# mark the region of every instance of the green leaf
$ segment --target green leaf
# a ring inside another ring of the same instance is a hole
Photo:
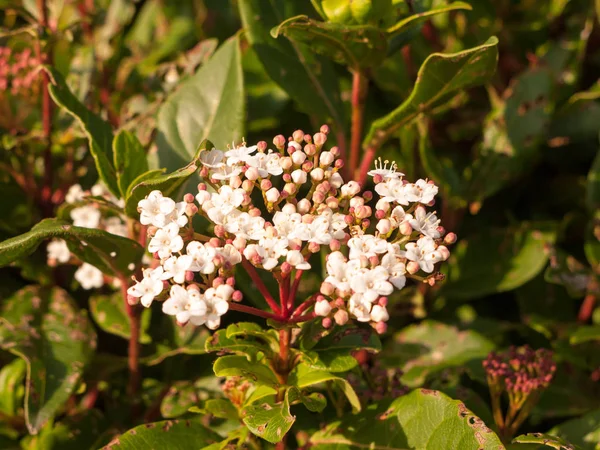
[[[225,330],[217,330],[206,342],[205,347],[207,352],[229,352],[247,356],[255,359],[258,353],[261,352],[270,355],[278,351],[278,341],[268,331],[260,330],[260,327],[252,331],[246,326],[255,324],[240,323],[231,325]]]
[[[245,356],[233,355],[218,357],[213,366],[213,370],[216,375],[221,377],[232,376],[239,376],[250,379],[250,381],[256,384],[262,384],[276,388],[280,386],[273,370],[269,367],[259,362],[250,362]]]
[[[27,374],[25,404],[25,419],[30,433],[35,434],[53,417],[61,406],[66,402],[77,387],[84,369],[91,359],[96,346],[96,335],[84,311],[80,311],[66,292],[58,288],[44,290],[38,287],[30,286],[21,290],[5,301],[0,312],[0,347],[22,358],[27,363]]]
[[[301,389],[327,382],[333,382],[344,394],[352,407],[353,412],[357,412],[361,410],[361,406],[360,401],[350,383],[345,379],[337,376],[325,371],[315,370],[306,363],[302,362],[295,367],[288,377],[288,384],[297,387]]]
[[[590,222],[587,227],[585,236],[584,249],[587,261],[588,261],[592,268],[600,268],[600,220],[596,219],[591,221]]]
[[[131,333],[131,323],[125,307],[125,301],[120,291],[109,295],[96,295],[90,297],[90,311],[93,318],[100,328],[108,333],[122,337],[129,340]],[[145,344],[151,342],[151,338],[147,333],[150,316],[150,309],[143,309],[141,320],[141,326],[139,342]]]
[[[575,345],[591,341],[600,341],[600,325],[581,325],[571,334],[569,340],[570,344]]]
[[[331,59],[340,64],[346,65],[355,70],[378,66],[386,56],[387,48],[387,40],[385,32],[371,25],[346,25],[335,23],[315,21],[304,15],[300,15],[286,20],[271,30],[271,34],[275,39],[280,35],[284,35],[291,40],[301,42],[310,46],[312,50]]]
[[[127,195],[125,209],[127,216],[134,218],[139,218],[139,214],[137,210],[138,202],[146,197],[152,190],[160,190],[166,196],[173,194],[191,177],[197,172],[199,163],[198,158],[201,151],[214,148],[213,144],[209,141],[203,140],[196,150],[196,153],[191,162],[185,166],[171,173],[163,175],[157,175],[155,170],[139,176],[137,179],[132,182],[133,187]]]
[[[310,411],[319,413],[323,411],[327,405],[327,401],[324,395],[318,392],[314,392],[309,394],[302,394],[300,399],[304,406]]]
[[[266,2],[262,0],[240,0],[238,4],[241,18],[247,38],[271,79],[281,87],[299,106],[301,110],[315,116],[322,121],[332,118],[337,129],[340,133],[344,128],[344,111],[340,96],[338,81],[332,65],[329,61],[315,56],[311,49],[289,41],[275,39],[269,34],[269,30],[282,22],[286,18],[285,9],[291,7],[290,3],[283,0],[275,0],[271,2]]]
[[[122,129],[114,138],[113,147],[114,164],[121,195],[120,198],[125,198],[130,186],[135,179],[149,170],[145,151],[142,145],[134,134]]]
[[[160,108],[157,119],[159,154],[161,165],[174,169],[170,153],[173,152],[180,157],[176,165],[193,157],[200,143],[209,139],[222,149],[233,141],[239,141],[243,136],[243,124],[245,120],[245,100],[239,38],[237,35],[223,44],[209,60],[192,77],[181,83],[177,90],[170,96]]]
[[[358,365],[358,361],[350,354],[345,350],[337,351],[312,352],[306,353],[307,357],[304,361],[312,368],[318,370],[323,370],[336,373],[349,371]]]
[[[462,331],[453,326],[429,320],[421,323],[408,326],[395,335],[382,352],[383,359],[388,367],[399,367],[404,371],[402,382],[411,387],[422,385],[428,375],[450,367],[465,366],[471,361],[482,361],[494,347],[493,343],[475,331],[469,330]]]
[[[546,266],[548,259],[546,247],[555,241],[555,226],[551,223],[530,223],[524,222],[517,226],[503,229],[487,229],[466,239],[460,240],[449,260],[446,282],[441,292],[454,299],[470,299],[480,297],[491,293],[508,291],[517,288],[533,278]]]
[[[554,249],[550,258],[550,263],[544,274],[545,281],[564,286],[570,296],[574,298],[579,298],[585,295],[591,274],[590,268],[584,265],[573,257],[558,249]]]
[[[418,389],[393,401],[387,409],[377,405],[371,405],[362,413],[355,417],[331,423],[325,430],[318,432],[311,437],[312,449],[319,450],[348,450],[358,448],[370,448],[392,450],[416,449],[423,450],[499,450],[505,448],[494,432],[489,428],[460,401],[454,400],[437,391]]]
[[[178,419],[144,424],[134,428],[119,436],[102,449],[105,450],[139,450],[151,447],[157,449],[182,450],[197,450],[216,442],[220,442],[222,438],[219,434],[207,428],[197,420],[176,420]]]
[[[144,250],[137,242],[107,232],[103,230],[77,227],[66,222],[55,219],[45,219],[35,226],[28,232],[0,243],[0,267],[31,254],[43,241],[53,238],[61,238],[66,240],[71,251],[82,260],[88,262],[109,275],[113,275],[118,273],[126,275],[133,273],[132,263],[137,264],[142,258]]]
[[[600,444],[600,410],[596,410],[567,421],[551,429],[548,434],[555,436],[568,441],[577,446],[583,450],[596,450]]]
[[[587,195],[586,200],[588,208],[592,211],[598,211],[600,208],[600,151],[598,151],[591,168],[588,174],[587,181]]]
[[[222,394],[220,379],[213,376],[201,378],[193,382],[189,381],[179,381],[174,383],[169,389],[162,401],[160,407],[161,415],[165,418],[174,418],[186,414],[189,410],[204,402],[204,406],[200,412],[204,414],[212,414],[218,417],[223,417],[218,412],[215,404],[208,405],[208,402],[224,401],[231,405],[228,400],[218,399],[209,400],[211,398]]]
[[[22,387],[26,372],[26,364],[24,360],[17,358],[12,361],[4,365],[0,371],[0,411],[8,416],[14,416],[18,415],[18,410],[24,393]]]
[[[472,10],[472,6],[462,1],[458,1],[445,5],[441,6],[419,13],[410,16],[403,19],[387,29],[387,33],[391,36],[396,36],[402,33],[405,33],[429,20],[432,16],[456,10]]]
[[[61,74],[56,70],[50,67],[45,67],[52,79],[52,83],[49,87],[49,92],[56,103],[79,122],[88,137],[91,155],[94,159],[98,173],[101,179],[113,195],[120,197],[120,191],[115,170],[111,163],[112,155],[112,151],[113,133],[110,125],[98,116],[86,108],[73,94],[70,90]]]
[[[527,444],[539,444],[559,450],[574,450],[577,448],[571,444],[563,439],[558,437],[547,434],[541,433],[528,433],[515,437],[512,441],[512,443]]]
[[[202,407],[193,407],[189,409],[190,412],[206,414],[209,414],[217,418],[230,419],[238,421],[239,417],[238,411],[234,405],[229,400],[221,398],[217,398],[215,399],[209,399],[205,401]]]
[[[290,414],[290,395],[298,396],[296,388],[291,388],[286,391],[283,402],[277,403],[273,401],[258,402],[245,407],[242,411],[242,420],[250,430],[254,434],[272,443],[280,442],[295,421],[295,417]]]
[[[481,45],[461,52],[450,54],[433,53],[427,58],[419,70],[417,80],[411,94],[402,104],[389,114],[376,120],[372,123],[363,143],[364,148],[374,147],[378,148],[397,131],[420,115],[441,103],[460,90],[485,83],[495,73],[497,57],[497,38],[491,37],[487,42]]]

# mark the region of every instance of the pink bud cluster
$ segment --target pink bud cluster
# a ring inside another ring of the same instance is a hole
[[[32,55],[32,51],[28,48],[20,52],[13,52],[11,48],[7,47],[0,47],[0,90],[4,91],[10,88],[10,92],[15,95],[33,91],[36,87],[35,81],[40,73],[36,69],[39,65],[38,59]]]
[[[507,351],[500,353],[491,352],[483,362],[483,366],[486,372],[489,385],[497,390],[506,390],[509,396],[509,401],[519,408],[529,395],[546,389],[550,384],[556,370],[556,364],[553,360],[552,351],[543,348],[535,350],[526,345],[521,347],[510,347]]]
[[[457,239],[453,233],[446,234],[434,213],[427,213],[426,208],[434,203],[437,187],[428,180],[407,183],[395,169],[395,164],[378,167],[370,173],[374,178],[379,199],[355,181],[345,182],[340,173],[343,164],[338,147],[325,148],[329,129],[324,125],[314,136],[297,129],[287,140],[281,134],[273,139],[274,150],[264,141],[250,147],[243,145],[223,151],[217,149],[205,150],[199,154],[201,182],[197,194],[187,193],[179,204],[155,191],[139,203],[142,224],[148,225],[149,250],[159,262],[159,267],[131,288],[131,294],[142,298],[142,303],[148,307],[154,297],[162,297],[157,280],[169,281],[163,288],[171,290],[163,311],[176,315],[179,322],[203,323],[206,309],[196,301],[217,285],[230,284],[231,289],[219,297],[225,302],[241,300],[240,291],[234,291],[235,279],[234,266],[241,264],[261,290],[261,283],[255,269],[269,271],[280,286],[280,305],[274,305],[266,288],[261,291],[280,321],[300,321],[320,315],[326,328],[347,323],[350,318],[369,323],[380,333],[386,330],[388,296],[396,289],[402,289],[408,278],[433,284],[444,277],[435,270],[436,264],[449,258],[447,246]],[[304,271],[310,270],[322,250],[326,251],[326,276],[318,291],[308,302],[294,309],[297,290]],[[204,217],[211,225],[211,236],[200,235],[192,228],[192,218],[197,215]],[[182,294],[190,289],[201,292],[192,302]],[[228,308],[221,303],[218,316]],[[218,326],[218,321],[211,321],[211,327]]]

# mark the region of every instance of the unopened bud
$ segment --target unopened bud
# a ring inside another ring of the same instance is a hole
[[[326,300],[321,300],[316,302],[314,307],[314,311],[317,316],[321,316],[324,317],[328,316],[332,309],[330,303]]]
[[[373,195],[372,191],[364,191],[362,195],[364,201],[368,202],[372,200],[373,196]]]
[[[129,305],[135,305],[139,303],[139,298],[133,296],[129,294],[127,296],[127,301]]]
[[[197,202],[201,205],[205,202],[209,200],[211,198],[211,194],[208,191],[204,190],[200,190],[196,196],[195,199],[196,197]]]
[[[307,155],[312,157],[313,156],[317,153],[317,147],[313,144],[308,144],[304,146],[304,151]]]
[[[386,212],[380,209],[377,209],[375,213],[375,218],[379,220],[383,219],[386,215]]]
[[[331,196],[326,199],[326,205],[333,210],[337,209],[339,206],[338,198]]]
[[[282,177],[283,181],[287,183],[292,181],[292,178],[290,174],[288,173],[283,173]]]
[[[413,229],[412,227],[408,221],[402,221],[399,226],[399,230],[402,235],[408,236],[413,233]]]
[[[234,176],[229,179],[229,185],[234,189],[235,189],[239,188],[242,184],[242,179],[238,176]]]
[[[303,151],[299,150],[298,151],[294,151],[291,156],[291,159],[294,165],[302,165],[306,160],[307,156]]]
[[[257,148],[259,152],[264,152],[266,151],[268,146],[267,142],[263,141],[259,141],[257,144]]]
[[[363,198],[359,196],[355,196],[357,197],[352,197],[349,202],[350,207],[353,208],[364,205],[365,203]]]
[[[330,129],[328,125],[324,124],[320,127],[320,132],[326,135],[330,132]]]
[[[199,172],[199,176],[202,178],[207,178],[209,174],[209,170],[208,167],[203,166],[200,170]]]
[[[315,133],[317,134],[313,135],[313,141],[316,146],[319,147],[323,146],[327,140],[327,138],[326,134],[322,133]]]
[[[261,179],[260,186],[261,190],[266,191],[267,191],[273,187],[271,181],[267,179],[263,179],[262,181]]]
[[[337,308],[343,308],[345,305],[345,303],[343,299],[338,297],[339,298],[336,298],[334,302],[334,306]]]
[[[194,272],[190,271],[186,271],[185,274],[185,281],[190,282],[192,282],[194,279]]]
[[[340,169],[344,167],[344,161],[341,159],[337,159],[334,164],[334,167],[339,170]]]
[[[295,142],[301,143],[303,141],[304,137],[304,132],[301,130],[295,130],[292,136]]]
[[[298,203],[297,205],[297,209],[299,213],[304,214],[308,213],[311,210],[312,206],[311,202],[307,199],[301,199]]]
[[[271,188],[266,192],[265,197],[269,203],[275,203],[279,200],[280,196],[280,191],[276,188]]]
[[[295,183],[299,184],[303,184],[306,183],[307,179],[307,173],[303,170],[299,169],[295,169],[291,174],[292,179]]]
[[[312,180],[315,181],[322,181],[324,178],[324,172],[322,168],[316,168],[312,170],[310,174]]]
[[[190,193],[186,193],[183,198],[183,200],[187,203],[193,203],[194,201],[194,195]]]
[[[341,190],[342,196],[347,197],[353,197],[359,193],[361,188],[359,183],[355,181],[351,181],[341,187]]]
[[[330,243],[329,244],[330,249],[332,252],[337,251],[339,251],[341,247],[341,243],[339,240],[335,239],[331,239]]]
[[[191,203],[186,204],[185,213],[188,217],[191,217],[198,213],[198,208],[195,204]]]
[[[321,193],[323,192],[315,191],[312,196],[312,199],[315,204],[319,204],[324,202],[325,198],[325,194]]]
[[[337,324],[341,326],[345,325],[348,322],[349,318],[348,313],[344,310],[338,310],[334,315],[334,319],[336,323]]]
[[[248,193],[251,193],[254,187],[254,183],[252,181],[248,180],[244,180],[241,187],[242,187],[242,189]]]
[[[293,161],[291,157],[287,156],[285,157],[280,158],[279,162],[280,166],[283,170],[289,170],[293,165]]]
[[[297,191],[298,190],[297,186],[293,183],[287,183],[284,187],[282,194],[283,197],[293,196]]]
[[[249,208],[248,214],[252,217],[257,217],[261,216],[261,210],[255,207],[250,209]]]
[[[222,238],[225,236],[226,232],[226,231],[223,225],[220,225],[218,224],[214,226],[214,233],[216,237]]]
[[[375,255],[368,257],[369,263],[372,266],[370,267],[375,267],[379,265],[380,261],[379,262],[379,257],[376,255]]]
[[[457,240],[457,236],[455,233],[451,232],[444,237],[444,243],[448,245],[454,244]]]
[[[321,166],[327,167],[331,165],[334,161],[335,160],[335,156],[330,152],[322,152],[319,157],[319,161]]]
[[[378,304],[383,307],[386,307],[388,304],[388,297],[383,296],[378,299]]]
[[[232,245],[239,251],[244,249],[246,245],[246,239],[241,237],[237,237],[233,240]]]
[[[439,246],[438,246],[437,250],[440,254],[441,255],[443,260],[445,261],[446,260],[450,257],[450,252],[446,246],[441,245]]]
[[[286,144],[286,140],[284,136],[282,135],[278,135],[274,137],[273,141],[273,145],[280,150],[284,148]]]
[[[322,324],[323,328],[328,329],[332,327],[333,323],[331,319],[326,317],[322,320]]]
[[[389,233],[392,228],[391,225],[391,221],[388,219],[382,219],[377,223],[376,228],[378,232],[384,235],[385,235]]]
[[[320,287],[320,291],[323,295],[330,296],[334,293],[335,289],[335,288],[331,283],[327,282],[322,282],[321,286]]]
[[[307,247],[310,253],[318,253],[320,250],[320,246],[318,243],[314,242],[310,242]]]
[[[417,273],[420,269],[419,263],[415,261],[411,261],[406,264],[406,270],[409,274],[413,274]]]
[[[359,219],[364,219],[370,217],[372,214],[372,210],[369,206],[363,205],[362,205],[355,208],[354,213],[355,217]]]
[[[373,180],[374,184],[378,184],[384,181],[383,175],[377,174],[375,176],[374,174]]]
[[[289,215],[295,213],[296,211],[296,207],[294,204],[290,203],[286,203],[282,208],[282,212]]]
[[[257,168],[255,167],[250,167],[246,170],[245,175],[245,176],[248,180],[253,181],[257,180],[259,177],[259,173]]]
[[[243,293],[239,290],[237,290],[233,292],[232,296],[232,300],[236,302],[241,302],[243,299]]]
[[[387,327],[387,323],[383,322],[379,322],[375,325],[375,329],[378,334],[383,334],[387,331],[388,325]]]
[[[290,274],[293,269],[293,266],[287,262],[283,262],[281,266],[281,270],[282,274],[286,275]]]

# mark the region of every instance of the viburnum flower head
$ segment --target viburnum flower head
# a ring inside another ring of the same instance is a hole
[[[243,295],[235,288],[237,271],[248,273],[274,311],[266,315],[283,323],[322,320],[325,327],[344,324],[350,319],[371,324],[378,332],[383,332],[389,316],[388,297],[405,286],[410,279],[433,284],[444,277],[436,271],[438,264],[448,258],[449,252],[444,244],[444,231],[434,211],[426,210],[433,203],[438,189],[432,181],[422,179],[412,183],[406,181],[394,162],[377,162],[374,170],[370,171],[378,198],[355,181],[345,182],[340,172],[343,166],[338,147],[325,148],[328,128],[312,136],[298,130],[287,140],[281,135],[273,139],[274,149],[264,141],[251,146],[245,144],[222,151],[214,148],[199,154],[200,174],[204,181],[198,185],[198,191],[186,195],[183,202],[178,203],[155,190],[138,203],[142,224],[148,225],[149,240],[148,249],[154,256],[159,275],[147,271],[128,292],[147,306],[156,298],[163,301],[163,311],[181,323],[203,324],[212,329],[220,325],[222,316],[230,309],[251,312],[253,307],[238,305]],[[323,250],[326,254],[324,278],[317,292],[299,305],[295,304],[298,288],[303,283],[303,272],[312,270]],[[263,284],[259,271],[268,272],[279,285],[279,303]],[[211,225],[205,230],[193,230],[193,215],[201,216]]]

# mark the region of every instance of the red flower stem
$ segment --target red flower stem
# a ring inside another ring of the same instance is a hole
[[[319,294],[315,294],[302,303],[293,311],[292,316],[293,317],[297,316],[301,314],[307,309],[314,304],[318,295]]]
[[[347,172],[350,176],[354,176],[358,167],[361,147],[364,113],[368,85],[367,80],[360,70],[355,70],[353,73],[352,96],[352,111],[350,155],[349,168]]]
[[[260,317],[267,319],[271,319],[281,321],[284,319],[281,316],[252,307],[233,302],[229,302],[229,309],[242,312]]]
[[[290,285],[289,284],[289,280],[288,276],[275,275],[279,285],[279,290],[281,314],[282,317],[287,318],[288,316],[288,298]]]
[[[367,174],[374,160],[377,149],[376,147],[368,147],[363,157],[361,164],[357,181],[363,186],[367,178]]]
[[[288,299],[288,306],[290,309],[294,306],[297,293],[299,285],[303,271],[301,270],[296,270],[294,280],[292,285],[291,288]]]
[[[313,312],[311,312],[306,314],[294,317],[289,318],[287,321],[289,323],[296,323],[305,322],[314,319],[317,315]]]
[[[281,316],[281,310],[275,301],[262,281],[256,270],[252,264],[247,260],[243,257],[242,264],[248,274],[252,279],[259,290],[267,302],[274,313]]]

